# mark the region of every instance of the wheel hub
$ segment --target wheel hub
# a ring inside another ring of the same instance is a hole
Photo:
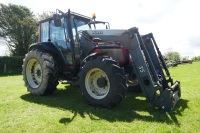
[[[95,69],[91,69],[87,74],[85,79],[85,83],[86,89],[91,97],[95,98],[96,99],[101,99],[105,97],[106,97],[106,96],[109,92],[110,88],[110,84],[107,74],[102,70],[98,68],[93,68]]]
[[[102,77],[101,77],[97,79],[97,85],[101,88],[105,88],[103,87],[107,86],[107,82],[106,78]]]
[[[29,84],[32,88],[36,88],[41,84],[42,80],[42,69],[40,64],[36,59],[32,59],[27,63],[26,72],[26,76],[27,80],[29,83]]]
[[[36,72],[37,77],[41,77],[41,73],[40,69],[37,69]]]

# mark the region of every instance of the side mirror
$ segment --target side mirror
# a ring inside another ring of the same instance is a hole
[[[62,25],[61,22],[61,15],[57,14],[53,14],[53,18],[55,27],[60,27]]]

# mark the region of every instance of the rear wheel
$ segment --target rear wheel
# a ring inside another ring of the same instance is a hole
[[[32,50],[27,53],[25,58],[23,61],[23,67],[22,65],[23,72],[22,70],[23,75],[23,79],[25,83],[25,85],[30,93],[34,95],[45,95],[53,93],[56,89],[56,87],[58,84],[58,77],[56,76],[58,72],[58,68],[52,56],[48,53],[44,51],[38,50]]]
[[[84,97],[88,103],[94,106],[98,106],[111,107],[117,105],[125,96],[127,90],[126,79],[123,71],[120,67],[115,64],[117,63],[110,58],[98,57],[95,59],[93,59],[86,63],[85,64],[79,74],[79,81],[80,87]]]

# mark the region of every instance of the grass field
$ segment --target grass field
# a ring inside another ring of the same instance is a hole
[[[200,62],[197,63],[181,65],[169,69],[173,78],[181,81],[182,97],[173,111],[167,112],[155,109],[151,104],[147,102],[141,93],[136,94],[129,92],[121,104],[111,109],[97,108],[87,105],[83,98],[79,89],[64,85],[59,85],[57,91],[52,95],[43,97],[33,96],[27,92],[22,79],[22,75],[12,76],[0,76],[0,132],[4,133],[29,132],[33,133],[46,132],[56,133],[65,132],[81,132],[79,133],[88,132],[93,132],[100,133],[107,132],[111,133],[146,132],[156,133],[165,132],[181,132],[185,133],[192,132],[190,133],[200,132]]]

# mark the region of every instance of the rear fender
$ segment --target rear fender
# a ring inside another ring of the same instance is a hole
[[[59,63],[60,64],[64,66],[66,64],[66,60],[65,60],[64,56],[60,50],[57,46],[55,46],[57,45],[51,42],[39,42],[41,43],[36,43],[32,44],[29,48],[29,51],[33,49],[38,49],[46,51],[54,56],[54,57]]]

